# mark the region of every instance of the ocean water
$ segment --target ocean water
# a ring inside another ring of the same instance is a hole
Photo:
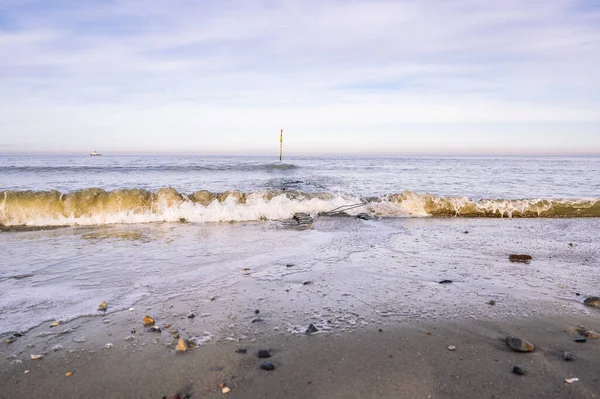
[[[214,222],[286,219],[298,212],[317,213],[361,203],[365,205],[351,210],[349,214],[365,213],[382,217],[433,216],[529,217],[559,217],[600,216],[600,157],[286,157],[283,162],[271,157],[116,156],[89,157],[40,156],[14,157],[0,157],[0,225],[88,225],[166,221]]]
[[[311,322],[323,331],[337,333],[376,325],[461,318],[540,317],[555,313],[581,314],[587,311],[581,303],[585,295],[598,295],[600,197],[600,158],[424,157],[285,158],[284,163],[270,157],[39,157],[0,157],[0,333],[29,329],[52,320],[86,322],[81,316],[108,317],[134,306],[163,320],[193,311],[198,314],[197,333],[207,331],[216,338],[251,336],[265,328],[283,333],[300,333]],[[526,253],[534,256],[531,265],[513,264],[507,260],[510,253]],[[327,212],[345,205],[349,216],[367,212],[371,220],[333,215]],[[296,212],[310,213],[310,222],[300,227],[292,218]],[[260,307],[265,323],[250,323],[256,309]],[[107,314],[95,310],[103,300],[110,304]],[[449,286],[437,284],[442,278],[455,281]],[[486,304],[492,298],[499,304],[493,307]],[[63,226],[39,230],[38,226]]]

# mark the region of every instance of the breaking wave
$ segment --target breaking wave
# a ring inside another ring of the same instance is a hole
[[[444,197],[427,194],[417,194],[409,191],[372,198],[364,198],[332,193],[306,193],[298,191],[260,191],[245,193],[234,191],[215,193],[203,190],[188,194],[182,194],[171,188],[160,189],[155,192],[139,189],[125,189],[110,191],[94,188],[63,194],[57,191],[0,191],[0,226],[36,226],[91,225],[152,222],[216,222],[289,219],[296,213],[303,212],[315,215],[330,211],[336,208],[364,202],[366,204],[346,211],[351,215],[365,213],[377,217],[524,217],[529,218],[600,217],[600,198],[559,200],[555,199],[521,199],[517,200],[487,199],[475,201],[465,197]]]

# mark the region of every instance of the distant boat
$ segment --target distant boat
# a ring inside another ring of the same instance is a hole
[[[91,154],[90,152],[90,156],[102,156],[102,154],[95,151],[94,150]]]

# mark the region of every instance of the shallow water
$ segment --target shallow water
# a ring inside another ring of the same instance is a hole
[[[279,222],[200,224],[154,223],[73,228],[0,234],[0,333],[27,329],[49,320],[68,320],[84,315],[102,316],[95,310],[101,301],[109,302],[109,314],[132,306],[151,310],[159,317],[178,312],[194,311],[198,315],[203,314],[211,332],[223,334],[251,332],[254,309],[260,309],[265,324],[280,331],[301,332],[309,322],[327,331],[340,332],[375,324],[420,320],[500,317],[531,317],[554,313],[580,314],[589,311],[580,304],[585,295],[598,295],[600,254],[596,233],[600,228],[600,219],[386,219],[369,221],[340,217],[318,217],[310,229],[299,231]],[[531,264],[514,264],[507,260],[510,253],[525,253],[534,256]],[[442,279],[451,279],[453,284],[439,285]],[[20,280],[12,277],[29,274]],[[486,303],[493,298],[495,307]]]

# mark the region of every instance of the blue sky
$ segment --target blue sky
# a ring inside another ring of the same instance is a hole
[[[278,151],[278,131],[284,127],[286,152],[299,154],[356,153],[391,154],[421,153],[536,154],[600,154],[600,2],[565,0],[509,0],[498,2],[473,0],[371,1],[195,1],[189,0],[157,1],[56,1],[0,0],[0,152],[105,152],[266,154]]]

